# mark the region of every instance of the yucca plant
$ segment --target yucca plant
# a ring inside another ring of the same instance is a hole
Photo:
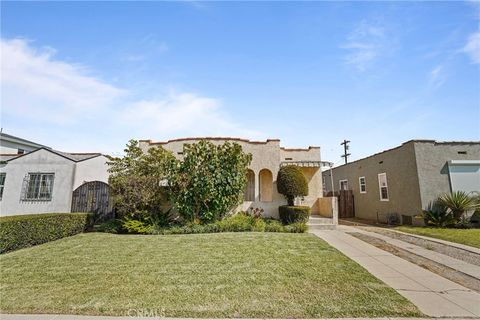
[[[476,198],[468,193],[461,191],[455,191],[451,193],[446,193],[439,197],[438,200],[438,204],[446,208],[453,214],[455,218],[461,218],[466,211],[474,210],[478,208],[478,202]]]
[[[452,212],[447,212],[447,209],[437,201],[428,205],[427,209],[423,211],[423,215],[425,224],[434,226],[439,227],[445,227],[454,225],[457,223],[458,219],[455,218]]]

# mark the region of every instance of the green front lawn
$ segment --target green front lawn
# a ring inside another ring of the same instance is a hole
[[[8,313],[52,313],[118,315],[151,315],[175,317],[270,317],[284,318],[319,317],[358,317],[417,316],[421,315],[414,305],[322,240],[311,234],[252,233],[234,233],[157,236],[118,235],[94,233],[86,233],[42,245],[5,254],[0,256],[0,311]]]
[[[402,226],[395,228],[397,230],[408,233],[431,237],[458,243],[475,247],[480,249],[480,229],[454,229],[446,228],[424,227],[411,227]]]

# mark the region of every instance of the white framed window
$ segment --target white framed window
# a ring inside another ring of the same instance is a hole
[[[339,183],[339,189],[342,190],[348,190],[348,180],[340,180]]]
[[[24,201],[50,201],[52,198],[53,187],[54,177],[54,173],[28,173],[25,178],[24,183],[22,199]]]
[[[365,177],[359,177],[359,187],[360,193],[366,193],[366,181]]]
[[[379,189],[380,197],[380,201],[389,201],[389,196],[388,189],[387,178],[386,173],[380,173],[382,174],[378,174]]]
[[[0,200],[2,200],[4,188],[5,185],[6,173],[0,173]]]

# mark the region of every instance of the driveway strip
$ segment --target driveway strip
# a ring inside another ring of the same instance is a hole
[[[425,314],[431,317],[480,317],[480,294],[466,288],[394,255],[373,246],[345,233],[344,231],[356,231],[353,227],[339,226],[338,230],[312,230],[311,232],[324,240],[363,267],[373,275],[394,289],[413,303]]]

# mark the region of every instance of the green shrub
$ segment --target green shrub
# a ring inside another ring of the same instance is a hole
[[[301,222],[305,223],[308,221],[310,214],[310,207],[304,206],[280,206],[279,208],[279,212],[280,220],[285,224],[290,224],[298,222]]]
[[[277,220],[273,219],[267,219],[266,218],[265,223],[266,221],[265,232],[285,232],[285,228],[281,222]]]
[[[252,231],[255,220],[255,218],[248,215],[242,214],[238,214],[231,216],[227,217],[217,222],[220,232],[235,232]]]
[[[262,219],[255,219],[253,223],[252,230],[252,231],[259,232],[264,232],[266,227],[266,222]]]
[[[148,234],[152,233],[153,229],[153,226],[145,223],[145,222],[138,220],[131,219],[128,219],[124,220],[122,225],[125,230],[129,233],[138,234]]]
[[[40,214],[20,215],[4,217],[0,217],[0,253],[2,253],[48,242],[81,233],[91,227],[92,214],[82,213],[50,213],[46,214]]]
[[[123,222],[120,220],[116,219],[112,219],[101,224],[95,229],[95,231],[108,233],[112,233],[114,234],[126,232],[123,227]]]
[[[434,203],[430,203],[426,210],[423,211],[423,215],[424,219],[426,225],[432,225],[438,227],[445,227],[454,225],[458,220],[451,211],[447,211],[445,207],[435,202]]]
[[[277,190],[280,194],[284,195],[287,200],[289,206],[293,206],[295,198],[301,196],[308,196],[308,183],[306,179],[301,170],[297,166],[289,165],[280,168],[277,177]]]
[[[303,222],[296,222],[285,226],[285,231],[291,233],[304,233],[308,230],[308,226]]]

